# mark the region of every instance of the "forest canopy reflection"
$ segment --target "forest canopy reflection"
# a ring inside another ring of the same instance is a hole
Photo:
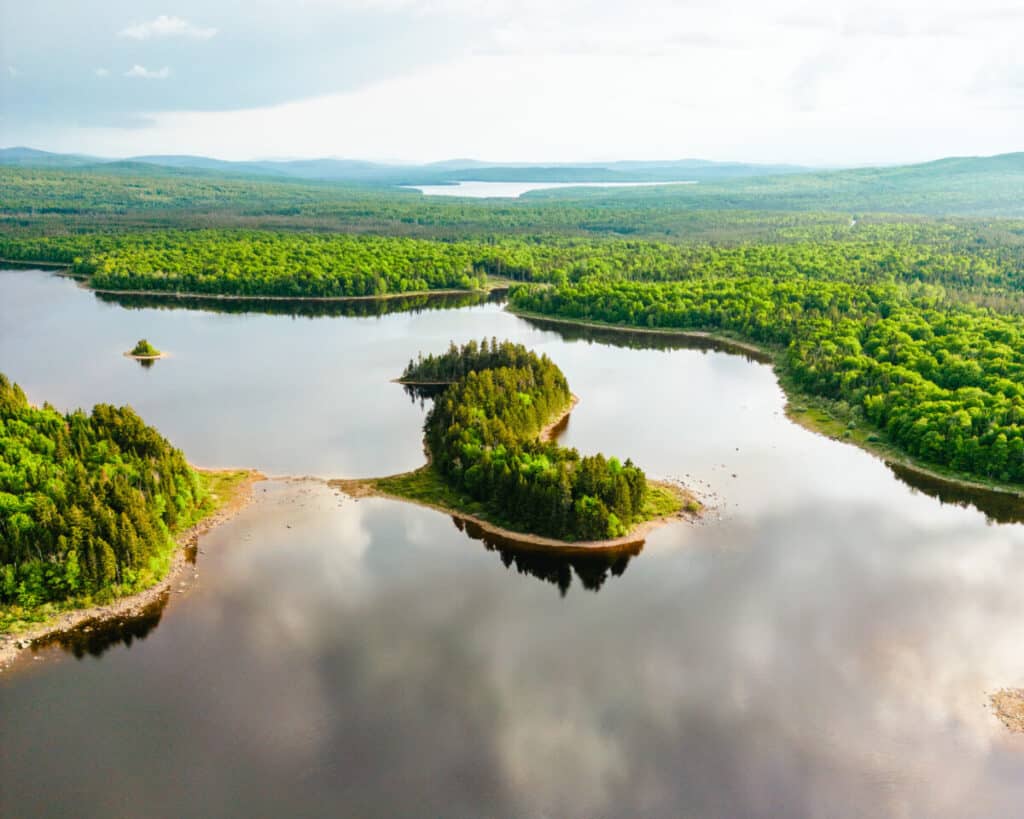
[[[134,310],[148,309],[171,310],[181,309],[196,310],[226,314],[260,314],[310,318],[331,317],[372,317],[398,313],[417,313],[428,310],[446,310],[504,301],[508,291],[493,289],[490,293],[470,292],[463,294],[429,294],[343,301],[322,301],[295,299],[279,301],[264,299],[226,299],[214,297],[176,296],[172,294],[160,296],[95,292],[95,297],[101,301]]]
[[[609,548],[553,548],[549,546],[537,546],[490,533],[472,521],[453,516],[452,521],[457,529],[464,532],[472,539],[482,541],[487,550],[497,552],[504,566],[510,569],[514,567],[519,574],[527,574],[558,586],[561,596],[565,597],[571,585],[574,572],[585,590],[598,592],[610,576],[619,577],[624,573],[631,560],[643,550],[643,541]]]
[[[169,600],[169,595],[165,594],[138,613],[119,620],[88,620],[72,629],[56,632],[33,643],[33,647],[37,649],[55,645],[72,654],[81,661],[86,655],[98,658],[112,648],[122,644],[129,649],[135,641],[144,639],[157,628],[162,618],[164,610]]]

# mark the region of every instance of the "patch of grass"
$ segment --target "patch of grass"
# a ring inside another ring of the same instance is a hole
[[[492,508],[452,488],[437,471],[428,465],[411,472],[366,481],[380,493],[436,507],[452,514],[470,515],[509,530],[533,533],[520,522],[509,521],[496,514]],[[634,521],[634,526],[653,519],[670,516],[684,510],[694,513],[700,510],[701,506],[696,500],[670,486],[649,481],[647,496],[640,517]]]
[[[677,514],[680,510],[695,511],[701,507],[694,499],[684,497],[683,493],[667,486],[649,482],[647,494],[638,523],[645,521]],[[688,503],[696,504],[696,509],[689,509]]]
[[[453,511],[476,516],[498,523],[484,504],[452,488],[437,471],[428,465],[414,471],[398,475],[375,479],[370,482],[383,493],[404,498],[421,503],[437,506]]]

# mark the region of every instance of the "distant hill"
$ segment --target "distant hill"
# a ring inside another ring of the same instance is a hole
[[[590,209],[646,211],[660,219],[670,212],[743,210],[1024,217],[1024,152],[984,157],[953,157],[911,165],[823,170],[797,166],[685,159],[660,161],[617,161],[604,163],[500,164],[458,158],[419,166],[339,159],[229,161],[189,155],[151,155],[115,160],[72,154],[57,154],[18,146],[0,150],[0,167],[47,170],[92,177],[91,188],[99,192],[107,184],[124,187],[129,177],[181,180],[183,187],[195,180],[198,199],[219,206],[225,196],[211,180],[244,180],[248,198],[257,197],[263,208],[268,197],[302,202],[286,209],[292,214],[298,207],[312,213],[323,197],[341,195],[342,189],[417,197],[414,192],[396,190],[396,186],[447,184],[465,181],[520,182],[660,182],[697,181],[698,185],[611,188],[589,187],[536,191],[525,194],[523,205],[555,201]],[[0,178],[0,196],[24,208],[63,212],[81,205],[48,200],[51,189],[44,185],[34,188],[24,180]],[[152,196],[146,200],[147,212],[174,198],[168,191],[159,204]],[[271,195],[272,185],[283,187]],[[173,196],[183,195],[180,185]],[[113,201],[124,201],[122,192]]]
[[[94,157],[53,153],[26,148],[0,149],[0,165],[14,165],[22,167],[101,167],[106,164],[111,171],[124,168],[126,163],[236,175],[384,184],[439,184],[458,181],[533,182],[610,182],[697,181],[805,172],[811,169],[788,165],[768,165],[688,159],[672,161],[619,161],[604,163],[567,163],[545,164],[517,163],[490,163],[469,159],[455,159],[418,165],[378,163],[358,160],[334,159],[231,161],[191,155],[146,155],[117,160],[105,160]]]
[[[1024,217],[1024,152],[984,157],[955,157],[911,165],[772,174],[728,176],[718,169],[714,179],[703,180],[701,185],[670,188],[629,188],[613,191],[597,188],[531,192],[525,196],[532,202],[558,197],[601,206],[628,206],[640,204],[650,207],[720,210],[908,213],[929,215],[1002,216]]]
[[[0,149],[0,165],[27,167],[57,168],[62,167],[78,167],[103,160],[83,155],[54,153],[20,146]]]

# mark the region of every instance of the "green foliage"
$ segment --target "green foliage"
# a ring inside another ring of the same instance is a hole
[[[647,482],[644,473],[629,461],[608,460],[602,455],[583,457],[577,451],[539,440],[541,429],[569,405],[572,397],[563,374],[546,356],[538,356],[521,345],[484,341],[451,348],[445,355],[422,357],[407,368],[403,377],[412,381],[456,380],[437,397],[424,426],[433,469],[456,491],[482,504],[492,516],[523,530],[565,539],[607,539],[625,534],[640,517],[647,499]]]
[[[173,546],[171,532],[193,520],[206,495],[197,474],[188,465],[180,453],[128,408],[97,405],[89,416],[79,410],[63,416],[51,407],[36,408],[29,405],[19,387],[0,374],[0,602],[27,608],[76,596],[105,597],[131,591],[151,583]]]
[[[565,283],[591,278],[661,281],[763,275],[775,278],[806,277],[864,283],[898,282],[941,289],[949,297],[965,293],[993,296],[1024,292],[1024,226],[1013,223],[981,224],[864,222],[853,228],[825,220],[778,225],[770,240],[727,245],[692,242],[683,244],[618,238],[516,237],[447,241],[368,236],[290,234],[259,231],[169,231],[20,238],[0,236],[0,257],[67,263],[95,287],[107,290],[292,297],[372,296],[443,289],[465,289],[484,286],[489,275],[510,281]]]
[[[501,368],[530,368],[537,357],[523,346],[507,342],[500,343],[493,337],[489,344],[486,339],[479,343],[473,340],[460,347],[452,342],[446,352],[440,355],[419,355],[416,361],[410,361],[400,380],[412,383],[455,382],[472,372]]]
[[[160,351],[158,350],[145,339],[140,339],[130,353],[134,356],[151,357],[160,356]]]
[[[511,296],[516,309],[555,316],[655,328],[698,329],[737,335],[783,350],[779,360],[785,377],[802,391],[834,400],[855,429],[863,418],[908,454],[937,465],[990,480],[1024,484],[1024,318],[999,314],[974,306],[945,302],[916,288],[890,284],[863,285],[798,276],[701,279],[667,283],[642,283],[591,279],[554,289],[520,287]]]

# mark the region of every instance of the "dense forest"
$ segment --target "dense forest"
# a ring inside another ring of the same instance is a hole
[[[402,377],[410,382],[457,378],[436,398],[425,422],[426,442],[433,468],[455,488],[486,504],[494,517],[527,531],[568,540],[615,538],[626,533],[640,517],[648,489],[645,475],[636,465],[600,455],[581,457],[578,451],[539,440],[543,427],[570,405],[571,395],[564,375],[549,358],[531,353],[523,345],[485,340],[471,343],[438,357],[427,357],[411,363]]]
[[[65,415],[48,406],[32,407],[19,387],[0,374],[0,603],[30,608],[46,602],[79,599],[103,600],[143,588],[163,574],[174,545],[172,532],[192,522],[204,500],[205,486],[180,453],[129,408],[98,404],[89,415],[79,410]]]
[[[855,418],[872,425],[905,452],[936,465],[988,479],[1024,483],[1024,318],[942,300],[931,288],[884,283],[868,285],[795,276],[780,278],[754,276],[651,283],[591,279],[557,288],[519,287],[511,295],[513,308],[545,315],[651,328],[699,329],[730,334],[778,349],[781,371],[801,390],[839,402]]]
[[[474,271],[466,248],[457,244],[397,238],[299,235],[246,232],[203,231],[190,233],[169,231],[125,235],[120,237],[100,236],[28,241],[0,241],[0,253],[8,258],[27,258],[34,252],[55,260],[71,262],[73,273],[88,276],[92,286],[99,289],[207,294],[260,295],[308,297],[341,296],[374,296],[432,289],[475,288],[483,283]]]
[[[159,231],[24,238],[0,237],[0,258],[64,262],[99,290],[298,297],[370,296],[442,289],[482,288],[491,276],[515,281],[565,283],[589,278],[659,281],[763,275],[775,278],[806,277],[862,283],[901,282],[935,284],[955,293],[995,295],[1020,292],[1024,286],[1024,229],[1019,242],[994,240],[992,230],[949,224],[895,224],[882,222],[859,227],[853,235],[825,225],[781,230],[777,241],[722,245],[699,242],[673,243],[616,238],[514,237],[454,241],[259,231]]]

